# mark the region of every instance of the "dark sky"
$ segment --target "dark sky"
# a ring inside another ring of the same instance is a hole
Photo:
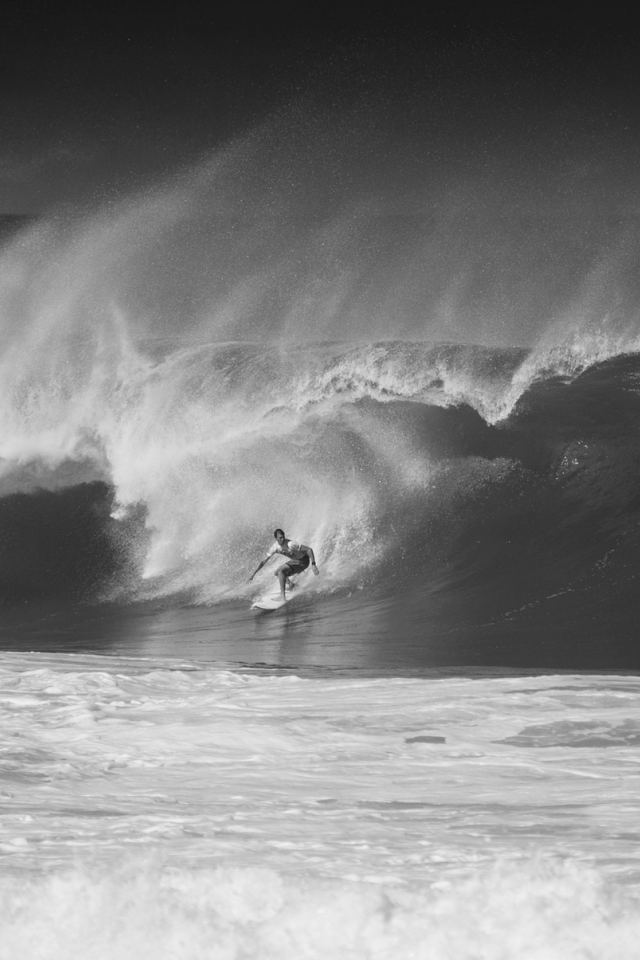
[[[303,109],[347,114],[366,102],[368,110],[398,119],[399,135],[419,151],[428,140],[445,162],[464,166],[465,150],[483,153],[510,167],[513,176],[523,176],[523,157],[537,144],[530,172],[533,182],[549,159],[587,165],[595,188],[604,177],[607,196],[632,188],[639,139],[639,48],[629,25],[600,8],[597,16],[577,7],[549,14],[540,5],[512,4],[500,13],[481,5],[432,4],[298,3],[167,5],[55,2],[13,2],[3,8],[1,63],[0,213],[37,213],[57,204],[103,202],[203,154],[294,102]],[[393,125],[387,118],[386,138]]]

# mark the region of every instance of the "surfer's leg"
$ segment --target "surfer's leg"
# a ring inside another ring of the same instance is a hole
[[[279,581],[281,593],[282,600],[286,599],[285,591],[286,585],[286,580],[289,574],[289,570],[288,565],[284,564],[277,572],[277,576]]]

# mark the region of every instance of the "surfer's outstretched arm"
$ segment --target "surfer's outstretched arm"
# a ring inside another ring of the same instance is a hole
[[[259,571],[271,558],[271,556],[268,556],[260,562],[256,569],[253,573],[249,578],[248,582],[251,582],[255,576]]]

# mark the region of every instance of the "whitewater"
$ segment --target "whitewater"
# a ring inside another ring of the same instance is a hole
[[[469,217],[452,195],[410,193],[406,178],[385,195],[331,167],[342,162],[324,148],[337,134],[280,117],[160,185],[90,211],[57,211],[2,238],[0,261],[0,957],[312,958],[485,960],[636,957],[639,916],[637,555],[640,548],[640,351],[635,284],[638,244],[627,228],[607,244],[560,218],[526,227]],[[257,616],[250,604],[273,583],[274,564],[247,582],[278,528],[314,547],[321,575],[304,579],[284,611]],[[352,143],[345,118],[340,152],[366,173],[362,142]]]
[[[3,655],[1,677],[2,729],[1,956],[76,957],[461,957],[634,957],[638,938],[637,745],[640,734],[637,679],[570,676],[412,679],[310,678],[214,668],[189,661],[70,655]]]

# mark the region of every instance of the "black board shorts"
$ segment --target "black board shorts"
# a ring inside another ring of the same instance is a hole
[[[288,569],[290,575],[298,574],[304,572],[308,567],[310,563],[310,559],[307,555],[298,560],[288,560],[284,567]]]

